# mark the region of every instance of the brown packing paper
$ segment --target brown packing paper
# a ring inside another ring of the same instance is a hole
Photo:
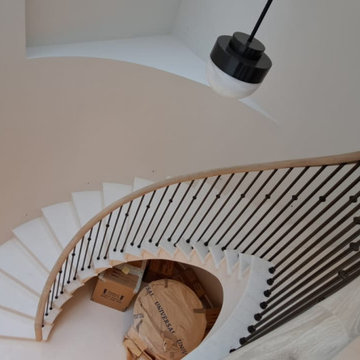
[[[204,312],[198,310],[203,308],[201,302],[193,291],[183,284],[173,280],[165,280],[154,281],[141,291],[135,303],[134,310],[134,323],[124,340],[124,344],[133,357],[128,359],[142,359],[141,356],[145,359],[162,360],[176,360],[181,359],[199,345],[203,338],[206,326],[206,317]]]

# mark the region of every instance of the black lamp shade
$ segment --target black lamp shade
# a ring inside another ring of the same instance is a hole
[[[258,84],[262,82],[272,65],[270,58],[265,53],[265,46],[258,40],[254,38],[250,43],[248,43],[249,35],[241,32],[236,32],[233,36],[223,35],[218,38],[210,55],[212,62],[221,70],[230,76],[241,81],[252,84]]]

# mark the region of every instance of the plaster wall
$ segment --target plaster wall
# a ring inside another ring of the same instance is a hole
[[[27,46],[47,45],[88,41],[95,41],[149,35],[166,34],[170,32],[174,21],[179,4],[179,0],[79,0],[26,0],[26,30]]]
[[[278,122],[284,133],[282,141],[287,148],[296,148],[304,153],[316,153],[337,152],[345,150],[352,151],[359,147],[358,135],[360,129],[359,112],[360,72],[356,70],[360,61],[360,48],[353,45],[358,43],[360,2],[356,0],[339,1],[335,0],[275,0],[256,36],[265,44],[267,53],[273,61],[273,66],[261,87],[251,98]],[[208,59],[210,50],[218,36],[222,34],[232,34],[235,30],[250,33],[265,3],[265,0],[182,0],[173,33],[192,49],[203,60]]]
[[[71,191],[100,188],[102,181],[130,183],[135,175],[155,180],[171,175],[183,174],[211,168],[291,157],[297,155],[284,152],[278,128],[260,115],[238,102],[220,98],[206,87],[166,73],[132,64],[108,60],[77,58],[65,58],[30,60],[25,58],[24,17],[24,1],[0,1],[0,46],[1,50],[0,67],[1,74],[0,93],[0,167],[1,171],[0,204],[0,243],[6,242],[11,236],[11,229],[18,225],[39,215],[41,207],[62,201],[70,200]]]

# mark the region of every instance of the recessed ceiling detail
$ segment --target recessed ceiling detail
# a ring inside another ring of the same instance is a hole
[[[162,35],[170,33],[180,4],[180,0],[62,0],[26,0],[26,36],[27,46],[39,46],[91,41],[97,41],[144,36]]]

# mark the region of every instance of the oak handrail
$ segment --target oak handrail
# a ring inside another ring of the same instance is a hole
[[[137,199],[146,194],[165,187],[175,184],[227,174],[269,170],[289,168],[308,167],[354,163],[360,160],[360,151],[350,153],[330,156],[273,162],[222,168],[199,172],[187,175],[175,177],[149,185],[130,194],[116,201],[104,209],[82,226],[72,239],[64,249],[52,269],[45,284],[39,300],[35,321],[35,334],[37,342],[42,340],[42,329],[44,312],[49,292],[64,262],[70,253],[87,232],[102,219],[117,209],[133,200]]]

